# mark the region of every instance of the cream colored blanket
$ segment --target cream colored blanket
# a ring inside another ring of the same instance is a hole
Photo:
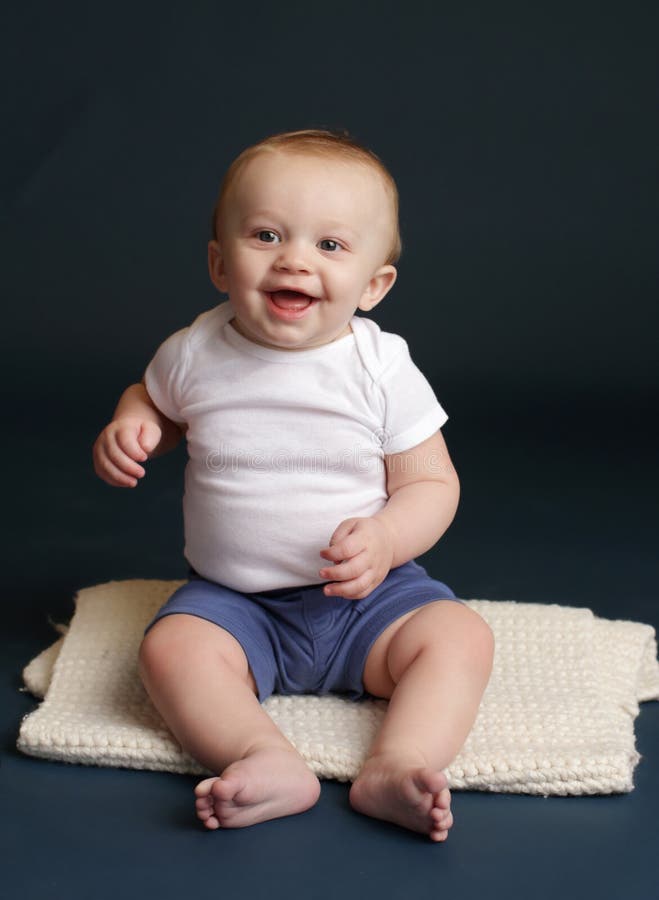
[[[446,771],[452,788],[550,795],[589,794],[631,791],[637,761],[633,725],[641,701],[659,699],[659,669],[654,629],[645,624],[598,619],[589,610],[559,606],[474,600],[467,603],[488,621],[496,637],[496,664],[474,728],[460,754]],[[133,580],[103,584],[80,591],[76,599],[76,612],[64,637],[29,664],[23,673],[27,688],[45,701],[22,722],[17,746],[27,754],[66,762],[201,774],[205,771],[180,748],[149,701],[137,674],[137,653],[144,626],[181,581]],[[386,708],[385,701],[350,702],[337,696],[273,696],[263,704],[266,710],[319,777],[346,780],[355,778]]]

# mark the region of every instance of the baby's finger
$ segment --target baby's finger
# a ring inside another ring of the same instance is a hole
[[[366,551],[363,551],[356,556],[335,565],[322,568],[319,572],[320,577],[333,581],[348,581],[359,577],[367,570],[369,565]]]
[[[116,466],[106,457],[99,460],[96,467],[97,474],[105,481],[113,486],[120,487],[135,487],[138,483],[137,479],[127,474]]]
[[[360,520],[357,518],[351,518],[342,521],[337,527],[331,537],[329,543],[330,547],[342,542],[352,531]]]
[[[153,422],[146,422],[142,424],[138,437],[139,444],[143,451],[147,454],[151,453],[157,446],[160,441],[162,434],[161,428]]]
[[[134,478],[140,478],[144,476],[145,472],[144,468],[136,462],[121,449],[118,445],[110,441],[105,449],[105,458],[118,470],[124,474]]]
[[[325,586],[324,590],[325,596],[337,596],[346,599],[358,600],[367,597],[375,585],[375,577],[372,569],[369,569],[357,578],[349,581],[334,583]]]
[[[320,554],[326,560],[337,563],[350,559],[354,557],[365,549],[364,541],[357,535],[351,534],[340,542],[322,550]]]
[[[138,435],[133,428],[119,428],[116,432],[115,439],[117,446],[132,460],[137,460],[142,461],[147,458],[147,454],[141,445],[138,439]]]

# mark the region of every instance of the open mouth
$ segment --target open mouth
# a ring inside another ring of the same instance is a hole
[[[271,309],[279,316],[285,318],[300,318],[317,302],[317,298],[312,297],[302,292],[291,290],[278,290],[267,294]]]

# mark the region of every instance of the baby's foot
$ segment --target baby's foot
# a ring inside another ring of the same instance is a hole
[[[445,841],[454,820],[450,808],[450,794],[444,774],[431,768],[406,765],[390,757],[373,757],[367,761],[352,786],[350,793],[350,803],[355,810],[370,816],[392,822],[414,831],[428,834],[433,841]]]
[[[211,777],[200,782],[195,789],[197,815],[208,829],[245,827],[262,821],[303,812],[315,804],[320,794],[320,782],[295,751],[275,747],[260,749],[229,765],[219,777]]]

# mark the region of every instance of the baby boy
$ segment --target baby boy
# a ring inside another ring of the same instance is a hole
[[[111,485],[134,487],[145,474],[143,462],[172,448],[185,434],[188,452],[184,493],[185,555],[191,567],[191,579],[170,598],[147,629],[140,651],[140,672],[151,699],[182,747],[214,774],[195,788],[197,815],[208,828],[239,827],[307,810],[319,799],[319,781],[260,705],[270,693],[340,693],[353,699],[369,695],[389,700],[386,715],[349,794],[353,809],[444,841],[453,822],[444,768],[455,758],[471,729],[491,670],[494,643],[487,624],[414,561],[443,535],[455,515],[460,487],[440,429],[447,417],[425,378],[413,364],[404,340],[355,312],[370,312],[393,287],[400,248],[397,188],[378,156],[345,136],[317,130],[279,134],[245,150],[230,167],[219,194],[207,256],[211,281],[229,299],[166,340],[148,366],[142,383],[128,387],[94,447],[95,472]]]

